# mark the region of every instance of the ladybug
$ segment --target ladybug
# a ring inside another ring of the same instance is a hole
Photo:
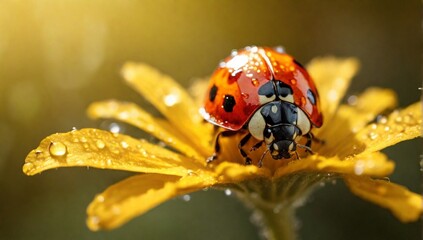
[[[263,153],[257,165],[261,167],[264,156],[269,152],[274,160],[291,158],[294,152],[299,159],[296,149],[300,147],[312,154],[311,145],[313,137],[310,131],[313,127],[320,128],[324,120],[319,105],[319,96],[314,82],[303,66],[291,56],[285,53],[282,47],[275,48],[251,46],[237,51],[233,51],[231,55],[221,62],[211,77],[204,103],[199,111],[205,120],[226,130],[219,132],[216,138],[214,154],[207,159],[208,163],[217,159],[220,151],[219,137],[232,135],[240,131],[248,132],[240,141],[238,147],[241,154],[245,160],[245,165],[253,162],[243,147],[252,137],[258,141],[249,151],[257,150],[264,142],[267,148]],[[304,146],[297,141],[303,137],[308,139]]]

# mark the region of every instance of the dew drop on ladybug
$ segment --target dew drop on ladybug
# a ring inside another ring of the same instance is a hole
[[[239,145],[239,150],[244,159],[246,164],[251,164],[252,160],[247,154],[252,150],[256,150],[262,145],[267,145],[262,154],[256,165],[261,166],[264,156],[269,152],[273,159],[290,159],[293,155],[298,157],[297,148],[303,148],[311,154],[312,128],[320,128],[323,122],[318,92],[312,79],[304,67],[279,47],[275,49],[267,47],[257,47],[253,46],[235,51],[220,64],[211,77],[209,87],[200,112],[205,119],[211,123],[224,129],[217,135],[215,145],[215,153],[206,160],[210,162],[218,158],[220,150],[219,137],[239,132],[245,134]],[[253,149],[243,149],[248,141],[254,141]],[[302,145],[298,141],[303,137],[307,139],[306,145]]]

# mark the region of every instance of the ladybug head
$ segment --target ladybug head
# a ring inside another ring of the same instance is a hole
[[[296,144],[294,141],[290,140],[276,140],[271,143],[268,147],[272,157],[276,160],[283,159],[281,158],[287,159],[291,158],[291,152],[296,150]]]

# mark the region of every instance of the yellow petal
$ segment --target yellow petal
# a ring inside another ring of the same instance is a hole
[[[368,177],[346,176],[344,179],[352,192],[358,196],[364,199],[379,205],[390,210],[397,218],[403,222],[409,222],[418,220],[423,211],[423,204],[421,195],[411,192],[405,187],[382,180],[374,180]]]
[[[192,157],[200,161],[204,162],[204,157],[200,156],[195,149],[184,143],[188,140],[176,131],[171,132],[163,127],[159,119],[155,118],[143,110],[133,103],[114,101],[116,100],[111,100],[107,101],[97,102],[91,104],[88,108],[87,112],[91,118],[113,118],[128,123],[137,127],[148,133],[149,133],[161,140],[170,146],[178,150],[187,156]]]
[[[180,177],[157,174],[144,174],[131,177],[111,186],[93,200],[87,210],[88,217],[87,222],[88,227],[94,231],[101,229],[112,229],[118,227],[133,218],[146,212],[160,204],[176,196],[193,192],[212,185],[215,182],[209,181],[203,181],[203,179],[197,176]]]
[[[256,178],[266,178],[270,179],[271,175],[269,169],[265,168],[259,168],[254,165],[249,165],[247,166],[236,163],[227,162],[223,162],[216,166],[214,171],[217,175],[220,184],[238,182]]]
[[[194,101],[184,89],[174,80],[170,77],[162,74],[154,68],[144,64],[126,63],[123,68],[123,75],[126,81],[158,109],[165,117],[169,119],[176,128],[180,129],[182,133],[190,139],[196,139],[195,144],[199,144],[205,148],[209,147],[212,137],[209,126],[205,124],[199,113],[199,108]]]
[[[184,176],[203,167],[203,165],[197,163],[186,157],[149,143],[143,140],[138,140],[128,136],[95,129],[82,129],[64,133],[60,133],[54,134],[42,140],[38,148],[30,152],[27,157],[23,169],[24,173],[28,175],[33,175],[48,169],[62,167],[85,166],[106,169],[111,169],[151,173],[158,173],[181,176]]]
[[[299,160],[290,161],[287,165],[279,168],[275,174],[275,178],[277,178],[291,174],[304,171],[310,172],[351,174],[372,176],[379,177],[383,177],[388,175],[394,171],[394,163],[388,159],[383,153],[377,152],[372,152],[374,153],[361,154],[342,160],[336,156],[328,158],[317,155],[312,155],[306,158],[303,158]]]
[[[345,59],[330,57],[326,57],[322,58],[318,58],[314,59],[308,64],[307,69],[314,81],[318,90],[321,102],[321,108],[324,119],[324,123],[330,121],[341,99],[343,98],[352,78],[358,70],[359,66],[358,60],[354,58],[343,58]]]
[[[325,156],[332,156],[337,155],[341,157],[341,158],[358,152],[363,149],[362,145],[355,137],[356,132],[365,127],[369,122],[373,120],[381,113],[389,109],[393,109],[397,105],[396,94],[392,90],[376,88],[368,88],[365,92],[355,98],[351,105],[341,105],[332,119],[328,122],[316,133],[316,137],[320,139],[325,140],[325,144],[317,146],[314,150]]]
[[[386,118],[381,120],[377,123],[369,125],[357,133],[357,139],[366,145],[364,152],[371,152],[380,150],[399,142],[411,139],[421,136],[422,114],[422,106],[420,102],[417,102],[402,110],[393,112]]]

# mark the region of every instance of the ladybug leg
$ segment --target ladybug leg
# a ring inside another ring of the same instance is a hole
[[[295,154],[297,158],[297,160],[301,160],[300,159],[299,155],[297,151],[295,151]]]
[[[261,147],[264,142],[264,140],[260,141],[252,146],[250,150],[251,151],[255,151],[259,148]]]
[[[311,148],[311,146],[313,137],[314,136],[310,133],[306,134],[305,136],[307,139],[307,141],[305,145],[297,144],[297,146],[304,149],[311,154],[315,154],[314,153]],[[298,155],[297,153],[297,157],[298,159]]]
[[[249,132],[247,135],[242,138],[238,145],[238,148],[241,154],[245,160],[245,165],[251,165],[252,161],[251,158],[249,158],[247,153],[241,148],[248,142],[252,135]]]
[[[309,135],[308,137],[313,141],[320,144],[325,144],[325,141],[321,139],[316,138],[310,131],[307,135]]]
[[[214,153],[209,157],[206,159],[206,163],[209,163],[214,161],[218,158],[218,154],[219,154],[221,149],[220,146],[219,140],[222,135],[224,137],[233,135],[237,132],[229,131],[223,131],[218,133],[215,139],[214,149]]]

